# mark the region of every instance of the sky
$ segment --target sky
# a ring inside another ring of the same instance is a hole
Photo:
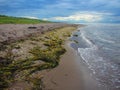
[[[2,15],[6,15],[20,17],[24,17],[38,19],[36,18],[40,19],[54,21],[62,22],[75,23],[120,23],[120,0],[0,0],[0,14]]]

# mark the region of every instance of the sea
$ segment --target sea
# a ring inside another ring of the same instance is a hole
[[[78,28],[73,34],[71,38],[69,39],[73,41],[73,43],[71,43],[71,47],[73,47],[76,51],[77,49],[78,55],[80,55],[82,57],[83,61],[88,67],[92,72],[92,76],[93,74],[96,78],[97,81],[98,79],[99,85],[105,86],[106,90],[120,90],[120,24],[87,24],[86,26]]]

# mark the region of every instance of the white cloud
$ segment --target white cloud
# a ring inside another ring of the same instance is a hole
[[[47,21],[49,19],[46,18],[41,19]]]
[[[38,19],[40,18],[29,16],[20,16],[24,18],[34,19]]]
[[[87,12],[78,12],[72,15],[71,15],[64,17],[59,16],[50,18],[45,18],[45,20],[51,20],[64,21],[79,21],[92,22],[97,22],[103,20],[103,16],[106,15],[112,15],[109,13],[103,13],[93,12],[89,12],[85,11]]]

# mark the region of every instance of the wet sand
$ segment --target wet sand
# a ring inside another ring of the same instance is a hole
[[[100,87],[99,87],[98,83],[95,79],[91,74],[91,73],[87,67],[82,61],[82,59],[79,55],[78,57],[77,51],[76,51],[72,48],[70,46],[70,42],[67,41],[65,45],[65,47],[67,51],[61,58],[60,64],[54,69],[50,71],[45,75],[43,79],[45,87],[44,90],[105,90],[104,88]]]

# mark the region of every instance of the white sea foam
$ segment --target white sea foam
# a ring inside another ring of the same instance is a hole
[[[85,37],[84,33],[81,33],[81,37],[91,46],[93,46],[92,42],[88,39]]]

